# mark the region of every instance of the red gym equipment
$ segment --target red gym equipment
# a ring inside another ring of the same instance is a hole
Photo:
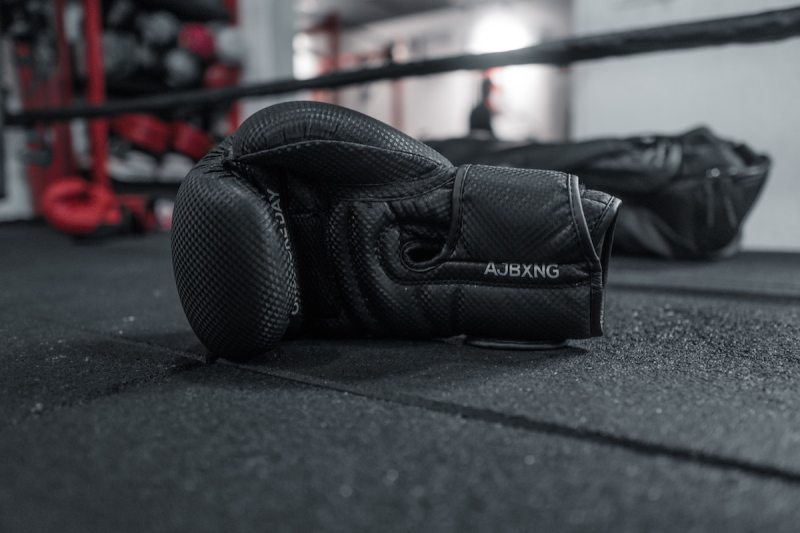
[[[149,231],[160,228],[168,229],[169,221],[157,220],[154,210],[154,204],[175,194],[178,185],[174,182],[144,183],[115,183],[108,174],[109,134],[114,135],[134,148],[159,157],[173,151],[196,160],[206,153],[214,141],[209,134],[188,121],[166,121],[156,116],[143,113],[131,113],[110,118],[94,118],[88,120],[90,167],[88,175],[82,176],[73,149],[73,141],[69,124],[61,121],[52,126],[39,125],[32,128],[27,148],[30,153],[47,153],[46,164],[29,164],[27,169],[33,195],[35,213],[41,216],[54,228],[67,234],[84,237],[134,231]],[[16,44],[15,52],[21,60],[18,70],[24,110],[28,111],[49,107],[64,107],[73,103],[73,73],[70,61],[70,50],[64,31],[65,0],[54,0],[57,65],[46,79],[39,78],[25,60],[33,53],[25,43]],[[103,16],[101,0],[83,0],[84,24],[85,99],[89,104],[102,105],[107,97],[102,48]],[[204,82],[207,86],[225,86],[238,84],[239,67],[213,64],[214,36],[206,26],[189,22],[184,24],[178,38],[178,45],[210,63]],[[233,130],[238,124],[238,111],[235,103],[226,114]],[[225,0],[231,23],[236,24],[236,0]]]

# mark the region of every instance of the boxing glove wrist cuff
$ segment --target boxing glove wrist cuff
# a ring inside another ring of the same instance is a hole
[[[376,235],[375,239],[359,237],[336,247],[351,250],[340,257],[337,271],[365,271],[358,289],[350,292],[349,308],[372,329],[389,334],[420,337],[465,335],[514,341],[580,338],[602,334],[605,274],[619,200],[606,195],[602,200],[584,196],[575,176],[556,172],[481,166],[460,166],[452,184],[450,226],[439,241],[429,235],[404,234],[403,225],[423,224],[426,209],[436,210],[430,203],[410,208],[408,199],[381,206],[377,201],[354,202],[332,219],[332,225],[352,225],[357,235]],[[348,235],[346,231],[336,231],[333,235]]]

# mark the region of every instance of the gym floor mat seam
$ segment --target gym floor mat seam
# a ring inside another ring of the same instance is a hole
[[[235,367],[285,380],[376,400],[415,407],[468,419],[494,423],[507,427],[539,433],[557,435],[622,448],[646,455],[663,456],[698,464],[732,470],[800,485],[800,473],[760,463],[673,445],[665,445],[588,428],[580,428],[564,424],[539,420],[527,416],[503,413],[490,409],[474,407],[452,402],[439,401],[418,396],[387,391],[377,392],[375,388],[346,385],[339,382],[281,370],[266,370],[255,368],[251,365],[220,361]],[[95,328],[88,328],[68,320],[59,319],[39,313],[33,313],[30,317],[73,328],[132,346],[140,346],[189,360],[185,366],[169,373],[173,374],[197,368],[203,359],[197,354],[145,341],[117,335]],[[110,396],[139,383],[135,381],[110,387],[108,394],[99,393],[83,400],[84,404],[103,397]],[[711,293],[700,296],[741,298],[728,292],[707,291]],[[626,291],[643,292],[661,292],[663,290],[633,289],[627,287]],[[749,300],[761,297],[746,293],[744,299]],[[672,293],[671,288],[665,288],[663,292]],[[787,299],[778,299],[782,304]]]
[[[388,391],[378,392],[376,388],[346,385],[339,382],[281,370],[267,370],[220,359],[219,364],[228,365],[247,371],[309,386],[362,397],[373,400],[418,408],[471,420],[497,424],[505,427],[548,435],[553,435],[620,448],[644,455],[668,457],[672,459],[744,473],[800,485],[800,473],[760,463],[673,445],[665,445],[588,428],[580,428],[564,424],[539,420],[526,416],[499,412],[495,410],[426,398],[419,396]],[[65,326],[74,327],[86,332],[130,345],[153,349],[188,360],[185,365],[172,371],[170,375],[193,370],[201,366],[202,361],[196,354],[144,341],[118,336],[93,328],[87,328],[48,316],[36,314],[35,318]],[[113,395],[140,384],[139,380],[110,387],[108,393],[100,393],[84,399],[81,403],[86,404],[98,399]]]
[[[451,402],[440,401],[402,393],[377,393],[369,387],[360,387],[340,384],[335,381],[317,378],[292,372],[258,369],[250,365],[224,361],[219,363],[256,373],[307,385],[354,395],[370,399],[456,416],[464,419],[496,424],[505,427],[543,434],[564,437],[623,449],[645,455],[666,457],[705,466],[715,467],[782,481],[793,484],[800,484],[800,473],[744,460],[687,448],[663,445],[634,438],[616,435],[596,430],[579,428],[562,424],[537,420],[526,416],[503,413],[490,409],[473,407]]]

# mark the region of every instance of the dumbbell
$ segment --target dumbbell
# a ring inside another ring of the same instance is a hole
[[[134,78],[137,74],[156,70],[159,64],[155,50],[143,43],[139,43],[134,35],[126,32],[106,31],[103,35],[103,64],[106,77],[109,81],[118,83]]]
[[[136,13],[136,6],[132,0],[115,0],[110,5],[106,11],[106,27],[116,29],[122,29],[132,27]]]
[[[182,181],[191,170],[196,162],[190,158],[176,152],[169,152],[163,156],[161,163],[156,170],[156,177],[159,181],[169,183],[178,183]]]
[[[121,143],[109,151],[106,163],[108,173],[112,179],[123,182],[153,182],[157,177],[158,162],[155,157],[139,150],[132,148],[130,144],[125,143]]]
[[[172,148],[176,151],[189,157],[195,161],[199,160],[211,149],[213,142],[210,136],[202,129],[188,121],[178,121],[173,124]]]
[[[107,162],[109,174],[112,178],[121,181],[153,181],[157,178],[158,158],[167,151],[170,145],[172,134],[172,129],[170,124],[152,115],[142,114],[129,114],[111,119],[111,130],[116,138],[112,143]]]
[[[242,36],[240,30],[233,26],[226,25],[218,28],[214,33],[215,53],[216,59],[221,62],[230,65],[241,65],[243,61],[245,52],[245,48]]]
[[[214,35],[208,26],[200,23],[187,23],[182,25],[178,37],[178,42],[179,46],[193,54],[203,61],[210,61],[214,58],[215,52],[215,42]]]
[[[169,147],[172,135],[172,129],[170,124],[153,115],[141,113],[120,115],[111,120],[111,130],[122,138],[150,153],[158,155],[163,154]]]
[[[182,48],[172,48],[165,56],[163,62],[163,67],[165,74],[165,81],[168,86],[178,88],[195,86],[199,86],[202,81],[203,71],[200,60],[192,53]]]
[[[213,140],[205,131],[188,121],[178,121],[173,124],[172,151],[164,156],[158,171],[158,177],[161,181],[172,182],[182,181],[197,161],[202,158],[212,146]]]
[[[155,11],[150,13],[143,13],[138,16],[136,20],[136,26],[143,42],[149,46],[156,48],[166,48],[172,46],[176,43],[180,27],[180,22],[177,17],[166,11]]]
[[[131,52],[137,48],[136,38],[132,34],[114,31],[107,31],[102,35],[103,59],[103,66],[106,78],[111,81],[121,81],[130,78],[136,71],[138,67],[138,62]]]
[[[222,63],[214,63],[206,68],[204,75],[204,86],[208,88],[217,88],[236,85],[239,79],[240,73],[240,68]]]

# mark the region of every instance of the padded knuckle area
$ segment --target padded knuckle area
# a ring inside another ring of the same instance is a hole
[[[252,185],[223,169],[220,154],[211,153],[189,175],[181,187],[175,206],[172,239],[173,262],[179,295],[190,324],[204,345],[215,353],[234,358],[268,350],[282,337],[287,328],[294,300],[295,285],[293,264],[267,202]]]

